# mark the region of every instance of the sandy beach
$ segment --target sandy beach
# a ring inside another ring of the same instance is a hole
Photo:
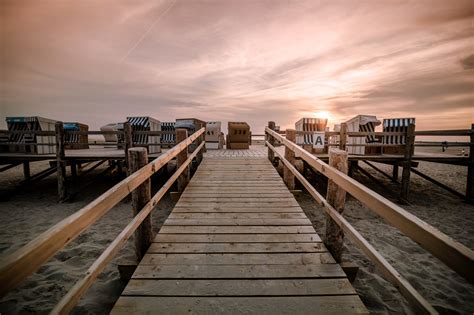
[[[350,196],[347,201],[344,215],[389,262],[430,302],[443,314],[472,314],[474,307],[474,287],[412,241],[393,228]],[[126,198],[94,225],[70,244],[19,286],[0,301],[0,313],[7,314],[47,313],[77,280],[81,278],[87,269],[132,217],[130,202]],[[22,246],[55,223],[73,213],[91,201],[119,180],[118,176],[106,175],[95,180],[93,185],[82,191],[73,201],[61,204],[56,202],[56,178],[52,176],[21,190],[12,190],[22,179],[22,169],[18,167],[3,173],[0,179],[1,194],[0,211],[0,252],[2,256]],[[474,248],[474,208],[412,173],[410,205],[403,207],[412,213],[470,248]],[[392,285],[386,281],[374,266],[347,238],[344,260],[353,262],[361,268],[353,285],[372,314],[413,314],[411,307]],[[117,264],[133,261],[134,253],[130,241],[103,273],[75,308],[74,313],[88,314],[108,313],[126,284],[119,279]],[[419,169],[460,191],[465,188],[466,167],[421,162]],[[321,209],[307,193],[297,194],[297,199],[320,235],[324,234],[325,218]],[[153,214],[154,227],[157,231],[174,205],[167,195],[158,205]],[[361,174],[357,173],[354,178],[380,193],[385,193]],[[370,168],[366,170],[379,178],[389,188],[397,192],[398,186],[374,173]],[[44,162],[32,163],[32,173],[46,166]],[[92,177],[104,170],[100,168],[86,177]],[[387,166],[376,164],[389,171]],[[319,190],[324,191],[324,185],[320,185]],[[155,189],[160,183],[155,182]]]

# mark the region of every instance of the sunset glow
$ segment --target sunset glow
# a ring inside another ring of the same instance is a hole
[[[94,129],[109,121],[121,121],[128,115],[150,115],[162,121],[171,121],[190,113],[204,120],[247,120],[254,130],[261,132],[269,119],[283,126],[292,126],[303,114],[313,118],[316,111],[329,112],[329,126],[360,114],[376,115],[380,117],[418,117],[417,129],[440,129],[467,128],[473,120],[474,87],[474,66],[472,22],[473,6],[471,0],[406,2],[400,1],[217,1],[91,1],[15,1],[3,1],[1,62],[3,83],[0,116],[15,115],[40,115],[63,120],[77,120],[87,123]],[[0,127],[5,127],[3,118]]]

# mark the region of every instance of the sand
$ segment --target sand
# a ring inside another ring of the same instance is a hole
[[[378,216],[349,196],[344,215],[393,266],[443,314],[472,314],[474,310],[474,287],[412,241],[387,224]],[[132,216],[130,202],[125,199],[88,230],[81,235],[25,281],[16,289],[0,300],[0,313],[5,314],[47,313],[77,280],[81,278],[90,265],[129,221]],[[22,179],[22,168],[18,167],[2,173],[0,180],[0,256],[19,248],[52,225],[81,208],[119,180],[117,176],[105,175],[95,180],[93,185],[82,191],[75,200],[61,204],[56,203],[56,181],[53,175],[21,191],[12,191],[12,187]],[[474,248],[474,208],[412,173],[410,204],[404,208],[470,248]],[[344,260],[356,263],[360,268],[354,286],[370,312],[378,314],[413,313],[411,307],[399,293],[355,246],[346,240]],[[129,242],[80,301],[73,313],[108,313],[125,285],[119,277],[116,264],[133,261],[133,248]],[[465,190],[466,168],[462,167],[422,162],[419,169],[460,191]],[[325,218],[321,208],[315,204],[309,194],[303,193],[296,198],[314,224],[319,234],[323,236]],[[153,212],[154,228],[158,230],[174,203],[166,196]],[[356,174],[355,178],[380,193],[386,194],[361,174]],[[397,191],[398,187],[368,168],[366,169],[383,181],[386,187]],[[45,162],[32,163],[32,174],[46,166]],[[324,191],[324,182],[315,178],[320,190]],[[104,168],[100,168],[86,177],[92,178]],[[381,164],[376,164],[382,168],[389,169]],[[160,184],[154,183],[155,189]]]

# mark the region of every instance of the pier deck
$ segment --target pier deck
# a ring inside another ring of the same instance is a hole
[[[258,152],[246,151],[246,156],[239,156],[239,149],[220,156],[219,151],[209,151],[135,272],[113,309],[112,314],[157,313],[294,313],[332,313],[336,314],[367,313],[366,309],[340,266],[335,262],[299,205],[269,161]]]

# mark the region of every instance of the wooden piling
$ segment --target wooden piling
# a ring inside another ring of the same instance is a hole
[[[177,186],[178,192],[183,192],[188,183],[190,179],[190,171],[189,166],[188,166],[179,177],[177,180]],[[188,149],[186,148],[177,155],[176,160],[176,167],[177,169],[187,160],[188,156]],[[186,129],[185,129],[180,128],[176,129],[176,143],[178,144],[183,141],[188,137],[188,133]]]
[[[23,162],[23,167],[24,179],[25,181],[29,181],[31,177],[30,167],[30,163],[28,162]]]
[[[346,123],[341,123],[340,130],[340,140],[339,149],[344,151],[346,150],[347,136],[347,127]]]
[[[400,196],[400,201],[403,202],[408,201],[409,187],[411,168],[411,163],[412,157],[414,153],[415,131],[415,124],[410,124],[407,129],[405,149],[404,160],[402,164],[402,178]]]
[[[154,238],[152,225],[151,212],[144,220],[134,233],[134,238],[135,250],[138,261],[142,259],[148,249]],[[145,181],[132,192],[132,204],[133,216],[136,216],[151,199],[151,182],[149,177]],[[135,148],[131,148],[128,150],[129,172],[130,175],[142,168],[148,163],[148,156],[146,148],[140,147]]]
[[[471,203],[474,203],[474,124],[471,125],[470,137],[470,141],[469,160],[467,177],[466,192],[466,200]]]
[[[397,162],[395,162],[393,166],[392,175],[392,182],[398,182],[399,172],[399,166]]]
[[[59,203],[65,200],[67,196],[66,178],[65,157],[65,150],[64,141],[65,135],[64,133],[63,122],[56,122],[55,126],[56,144],[57,173],[58,195]]]
[[[295,190],[295,178],[294,174],[290,171],[286,165],[283,165],[283,179],[289,190]],[[286,159],[293,165],[294,165],[295,159],[295,155],[293,151],[287,147],[285,145],[285,159]],[[296,131],[293,129],[287,129],[286,132],[286,138],[290,141],[295,142],[296,140]]]
[[[268,150],[268,158],[272,164],[274,161],[274,153],[269,147]],[[268,135],[268,141],[273,147],[275,144],[275,138],[270,135]],[[268,128],[272,130],[275,130],[275,122],[273,121],[269,121],[268,124]]]
[[[128,150],[133,147],[132,134],[132,130],[131,125],[129,122],[125,122],[123,128],[124,126],[124,144],[125,160],[125,164],[127,168],[128,169],[129,168],[128,155]],[[130,170],[128,170],[128,173],[129,174],[130,174]]]
[[[325,244],[337,262],[340,263],[342,257],[344,233],[342,229],[329,217],[327,217],[326,226]],[[343,213],[345,204],[346,192],[339,186],[331,180],[329,179],[326,199],[339,213]],[[348,152],[338,149],[329,149],[329,165],[346,174],[348,171]]]

